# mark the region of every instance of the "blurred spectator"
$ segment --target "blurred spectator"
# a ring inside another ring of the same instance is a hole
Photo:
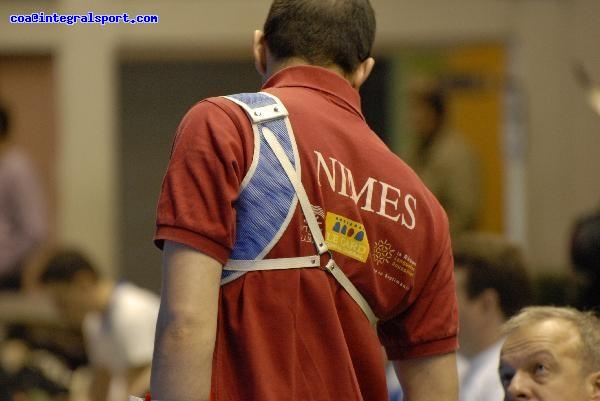
[[[479,208],[479,200],[481,196],[479,164],[475,153],[462,136],[455,132],[447,126],[446,117],[447,108],[445,91],[440,84],[432,81],[423,81],[415,85],[410,96],[410,105],[412,130],[415,135],[414,145],[406,155],[406,160],[438,199],[448,214],[451,233],[453,237],[463,231],[475,229]]]
[[[159,299],[154,293],[140,288],[130,283],[120,282],[101,276],[85,255],[73,250],[64,250],[56,253],[48,261],[41,276],[42,282],[59,309],[68,321],[82,325],[90,364],[93,369],[93,375],[89,393],[91,401],[123,401],[129,394],[142,394],[149,388],[150,370],[153,348],[155,328],[159,305]]]
[[[581,287],[578,293],[578,297],[577,306],[582,309],[593,309],[600,310],[600,210],[577,219],[577,221],[574,226],[570,250],[572,262],[576,273],[582,277]]]
[[[473,232],[463,234],[454,242],[455,274],[460,321],[459,339],[460,343],[459,355],[463,358],[459,367],[460,401],[500,401],[503,397],[503,390],[497,374],[500,350],[502,343],[501,327],[506,320],[531,301],[531,286],[525,267],[521,250],[500,235]]]
[[[393,365],[391,362],[386,362],[386,378],[388,389],[388,401],[404,401],[404,394]]]
[[[23,272],[27,259],[45,238],[47,226],[45,201],[42,195],[42,191],[32,165],[28,158],[15,146],[11,143],[9,138],[10,124],[8,111],[0,104],[0,290],[16,290],[20,288]]]
[[[600,319],[591,312],[581,312],[573,308],[538,306],[525,308],[505,324],[503,331],[506,335],[506,340],[502,346],[499,371],[500,379],[506,392],[506,401],[526,400],[549,401],[591,401],[600,399]]]
[[[33,344],[23,339],[21,333],[12,332],[0,344],[0,401],[23,401],[34,400],[67,401],[69,393],[68,389],[70,381],[71,371],[61,360],[51,353],[45,350],[36,348]]]

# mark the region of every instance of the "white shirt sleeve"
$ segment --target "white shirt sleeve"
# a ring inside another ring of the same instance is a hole
[[[120,284],[117,289],[116,299],[114,304],[113,329],[115,344],[119,349],[126,365],[130,367],[142,366],[150,363],[152,359],[156,324],[160,302],[158,296],[153,293],[130,284]]]

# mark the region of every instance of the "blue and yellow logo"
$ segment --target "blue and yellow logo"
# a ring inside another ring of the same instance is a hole
[[[327,211],[326,220],[326,242],[330,250],[336,251],[344,255],[364,263],[367,259],[370,248],[366,232],[363,225],[359,223],[339,215]]]

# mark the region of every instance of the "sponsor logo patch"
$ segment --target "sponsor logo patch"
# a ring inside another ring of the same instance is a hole
[[[373,257],[377,265],[390,263],[391,259],[393,258],[396,251],[392,249],[391,244],[386,240],[380,240],[375,242],[375,246],[374,253]]]
[[[326,242],[330,250],[332,250],[359,261],[364,262],[367,260],[370,249],[366,231],[363,225],[357,222],[331,212],[327,212],[325,221],[326,223]]]

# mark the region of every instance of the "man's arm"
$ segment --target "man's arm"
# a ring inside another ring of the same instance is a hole
[[[163,401],[208,401],[210,393],[213,350],[215,345],[219,290],[222,265],[214,259],[193,249],[174,242],[165,241],[163,259],[163,273],[160,311],[158,317],[152,370],[151,385],[152,398]]]
[[[458,401],[458,383],[456,359],[456,354],[454,352],[446,354],[423,358],[392,361],[403,390],[405,401]]]

